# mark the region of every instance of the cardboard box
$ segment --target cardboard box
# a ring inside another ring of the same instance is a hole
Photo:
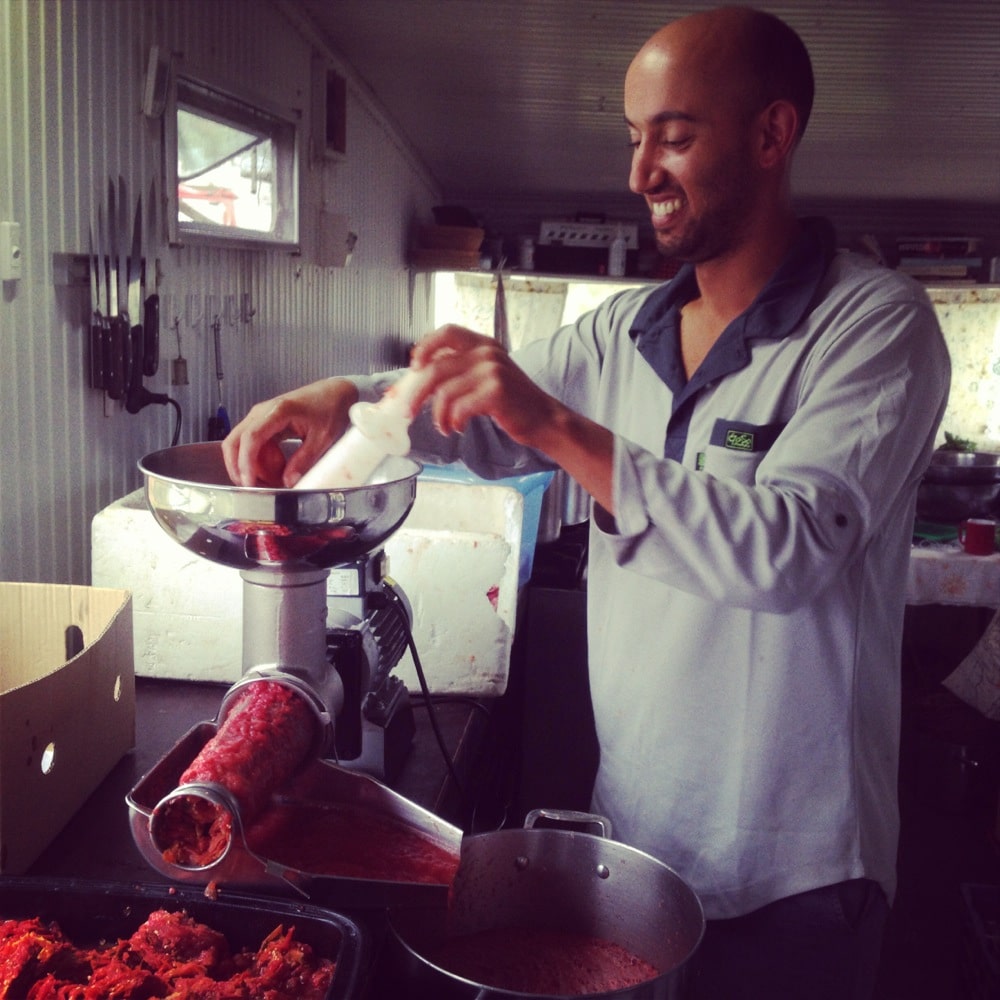
[[[134,747],[135,697],[130,594],[126,591],[62,585],[0,582],[0,874],[21,874],[31,865],[126,752]]]

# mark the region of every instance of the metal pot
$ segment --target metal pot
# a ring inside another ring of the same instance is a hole
[[[988,452],[962,452],[938,449],[934,454],[918,488],[917,503],[917,516],[924,520],[945,523],[956,523],[970,517],[995,517],[1000,515],[1000,454]]]
[[[465,837],[462,858],[447,910],[399,909],[390,913],[390,957],[397,986],[410,1000],[496,1000],[543,995],[514,992],[465,979],[435,964],[428,958],[443,941],[465,934],[510,927],[560,931],[595,937],[618,945],[661,970],[660,975],[637,986],[607,994],[587,993],[587,997],[612,996],[619,1000],[675,1000],[684,996],[690,959],[700,944],[706,923],[696,894],[673,870],[650,855],[609,839],[610,824],[604,818],[584,813],[536,810],[528,815],[524,828]],[[572,829],[536,827],[539,819],[600,828],[601,836]]]
[[[962,484],[995,483],[1000,482],[1000,454],[991,452],[964,452],[939,449],[933,455],[924,477],[925,481],[949,484],[958,483]]]

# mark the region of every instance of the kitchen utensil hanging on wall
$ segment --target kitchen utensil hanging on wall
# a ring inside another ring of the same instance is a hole
[[[221,345],[221,318],[216,314],[212,324],[216,363],[216,376],[219,398],[217,409],[215,415],[209,418],[208,436],[210,440],[221,440],[227,436],[231,429],[230,419],[224,404],[223,385],[224,378]]]
[[[144,340],[143,347],[143,374],[150,378],[157,373],[159,365],[159,344],[160,300],[157,288],[156,261],[157,229],[159,222],[156,178],[151,179],[147,208],[147,227],[145,233],[143,260],[143,279],[142,288]],[[146,294],[149,287],[152,291]]]
[[[92,388],[104,390],[104,332],[103,297],[101,293],[100,264],[101,252],[100,241],[100,223],[95,224],[92,217],[89,233],[89,266],[91,305],[91,321],[89,329],[89,382]]]
[[[171,385],[178,386],[184,386],[188,385],[188,380],[187,361],[182,355],[180,331],[180,316],[175,316],[172,324],[175,334],[177,342],[177,357],[171,361]]]
[[[105,203],[99,196],[90,224],[88,252],[90,275],[91,314],[87,368],[88,382],[94,388],[104,391],[107,399],[116,401],[125,399],[128,412],[136,412],[153,399],[142,387],[142,377],[155,375],[159,364],[159,297],[157,291],[154,247],[159,216],[156,181],[151,182],[147,210],[144,215],[142,194],[132,205],[124,176],[108,178]],[[147,295],[147,285],[151,282],[152,291]]]
[[[127,281],[127,305],[129,321],[129,351],[128,384],[126,396],[126,409],[131,413],[135,413],[142,408],[143,382],[143,352],[144,332],[141,324],[142,216],[142,202],[140,196],[136,204],[132,225],[132,239],[126,263]],[[120,183],[124,189],[124,181],[120,178]]]
[[[109,334],[105,343],[105,390],[109,398],[116,401],[122,399],[127,388],[125,354],[129,338],[127,322],[122,315],[124,304],[119,296],[120,286],[119,279],[120,259],[119,255],[120,221],[117,205],[117,194],[114,180],[109,178],[108,187],[107,218],[108,254],[106,265],[109,311]]]
[[[118,281],[119,313],[123,322],[124,338],[124,382],[126,395],[132,383],[132,374],[134,363],[141,365],[141,359],[134,357],[132,327],[132,323],[136,316],[135,306],[138,296],[138,284],[130,274],[132,247],[130,240],[133,234],[133,224],[134,218],[131,213],[127,186],[123,177],[118,175],[118,233],[117,237],[118,255],[117,267]]]

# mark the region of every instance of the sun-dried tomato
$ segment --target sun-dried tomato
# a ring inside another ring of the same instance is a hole
[[[330,989],[336,969],[335,960],[319,956],[309,945],[297,938],[293,927],[277,926],[255,950],[248,948],[233,952],[224,936],[181,911],[174,911],[155,910],[131,937],[88,949],[74,945],[56,923],[44,923],[38,919],[0,921],[0,1000],[156,1000],[162,998],[197,1000],[238,1000],[249,997],[271,1000],[322,1000]]]

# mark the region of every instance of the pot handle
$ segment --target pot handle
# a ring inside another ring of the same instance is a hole
[[[541,818],[556,824],[591,826],[600,829],[597,835],[607,839],[611,839],[612,833],[611,821],[607,818],[596,814],[573,810],[551,809],[532,809],[526,816],[524,823],[524,829],[532,829]]]

